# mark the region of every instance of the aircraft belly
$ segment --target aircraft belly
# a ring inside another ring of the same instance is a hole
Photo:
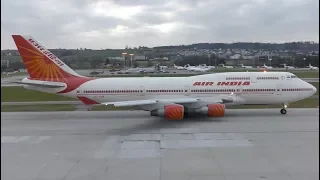
[[[109,102],[126,101],[139,100],[143,100],[147,99],[146,97],[142,96],[137,96],[139,95],[134,96],[130,95],[131,96],[125,95],[87,95],[86,97],[91,99],[92,100],[102,103],[103,102]]]
[[[272,94],[248,94],[244,95],[238,96],[243,99],[244,99],[244,103],[247,104],[262,104],[260,103],[267,104],[274,104],[276,99],[277,99],[279,98],[274,98],[276,97]],[[277,101],[276,103],[278,103]]]
[[[179,98],[183,98],[186,96],[172,95],[144,95],[140,94],[142,95],[105,95],[101,98],[100,98],[96,96],[92,98],[99,99],[99,102],[110,102],[125,101],[142,100],[157,99],[162,99]]]
[[[138,95],[106,95],[104,98],[104,102],[109,102],[124,101],[142,100],[144,100],[149,99],[145,96],[141,95],[137,94]]]

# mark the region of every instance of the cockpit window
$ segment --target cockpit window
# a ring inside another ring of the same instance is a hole
[[[290,74],[289,76],[288,74],[286,78],[291,78]]]
[[[295,76],[291,76],[291,78],[298,78]]]

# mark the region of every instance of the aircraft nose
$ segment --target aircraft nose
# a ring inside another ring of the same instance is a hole
[[[314,86],[310,84],[310,85],[312,89],[313,94],[315,94],[317,92],[317,88]]]

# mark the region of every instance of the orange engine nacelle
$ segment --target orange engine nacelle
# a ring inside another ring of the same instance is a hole
[[[220,117],[224,116],[225,112],[225,105],[223,104],[210,104],[205,107],[203,107],[197,110],[197,112],[199,112],[203,114],[205,114],[210,117]]]
[[[210,104],[206,107],[208,107],[208,116],[211,117],[221,117],[225,115],[225,105],[223,104]]]
[[[158,116],[166,118],[164,119],[173,120],[180,120],[184,118],[184,106],[176,104],[172,104],[174,105],[167,105],[163,107],[165,108],[158,109],[151,111],[151,116]]]

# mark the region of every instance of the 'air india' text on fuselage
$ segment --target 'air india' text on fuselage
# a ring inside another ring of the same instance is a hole
[[[193,86],[215,86],[213,85],[220,86],[237,86],[241,85],[246,86],[250,85],[250,82],[248,81],[243,81],[245,82],[241,81],[227,82],[204,82],[200,81],[198,82],[194,82]]]

